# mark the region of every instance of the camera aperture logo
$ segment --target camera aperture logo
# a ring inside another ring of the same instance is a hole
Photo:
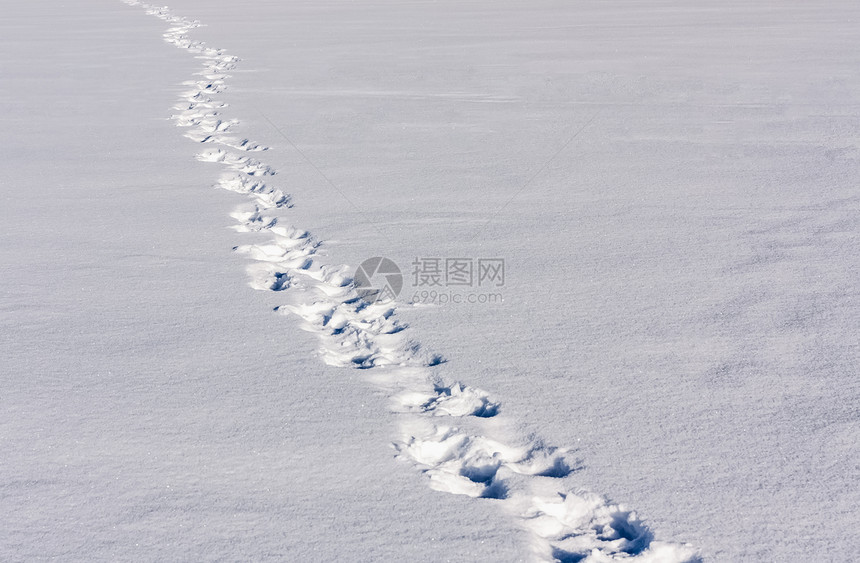
[[[361,299],[370,303],[382,303],[393,301],[399,294],[403,287],[403,276],[397,264],[389,258],[381,257],[374,257],[365,260],[359,265],[354,274],[354,285]]]

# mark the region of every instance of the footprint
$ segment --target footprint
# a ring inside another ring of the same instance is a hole
[[[453,426],[435,425],[422,421],[418,423],[409,423],[402,425],[403,437],[395,446],[402,456],[426,468],[425,473],[430,477],[431,487],[438,488],[444,486],[447,492],[472,496],[485,496],[490,493],[485,489],[495,488],[498,471],[503,468],[511,473],[530,476],[565,477],[572,471],[565,457],[565,451],[533,444],[522,446],[511,446],[484,436],[468,434]]]
[[[489,395],[481,390],[456,383],[450,386],[436,385],[430,392],[424,391],[405,391],[393,397],[396,405],[396,412],[412,412],[428,414],[434,416],[453,416],[457,417],[470,416],[485,418],[496,416],[500,410],[500,405],[490,400]]]
[[[254,196],[257,206],[268,209],[287,208],[291,207],[291,201],[289,196],[283,193],[280,189],[272,187],[266,183],[244,174],[231,173],[222,175],[216,184],[216,187],[243,194],[248,194]]]
[[[270,149],[266,146],[262,145],[245,138],[241,139],[231,137],[221,136],[215,141],[218,143],[228,147],[249,152],[260,152],[268,150]]]
[[[269,166],[257,160],[248,157],[225,151],[221,149],[213,149],[199,153],[196,158],[203,162],[208,162],[221,163],[234,170],[242,172],[250,176],[263,176],[267,175],[271,176],[276,174],[275,170]]]
[[[254,289],[262,291],[282,291],[290,288],[293,284],[293,279],[276,264],[259,262],[248,265],[246,269],[249,275],[249,285]]]

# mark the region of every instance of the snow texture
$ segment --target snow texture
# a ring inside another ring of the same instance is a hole
[[[395,317],[395,308],[387,303],[363,300],[347,273],[350,267],[323,265],[315,252],[319,244],[309,233],[284,224],[285,216],[280,212],[290,201],[281,189],[259,179],[277,174],[273,168],[245,153],[266,149],[252,141],[231,136],[230,131],[240,120],[225,121],[220,115],[227,104],[220,97],[239,58],[192,38],[190,32],[200,23],[174,14],[168,8],[127,0],[128,5],[139,6],[169,24],[164,40],[203,59],[202,79],[185,82],[192,88],[182,94],[173,119],[188,131],[184,135],[196,143],[221,145],[236,152],[220,148],[204,149],[197,157],[200,161],[220,164],[226,169],[217,187],[249,195],[251,201],[234,212],[237,231],[270,237],[263,243],[239,245],[235,248],[256,262],[248,268],[253,289],[286,292],[290,303],[277,309],[302,318],[302,328],[318,335],[322,360],[333,366],[374,370],[366,377],[390,395],[394,411],[400,414],[400,438],[394,445],[399,454],[427,475],[430,487],[438,491],[494,500],[533,533],[532,548],[536,560],[593,562],[617,560],[683,562],[699,559],[691,546],[654,541],[650,532],[633,511],[584,491],[571,491],[556,481],[573,471],[563,449],[549,447],[532,438],[511,445],[493,437],[493,422],[481,424],[481,419],[495,418],[501,409],[484,391],[456,382],[446,382],[429,369],[443,361],[440,357],[424,352]]]
[[[33,4],[12,9],[3,34],[2,100],[9,110],[4,142],[11,164],[4,176],[1,389],[0,560],[354,560],[719,561],[852,560],[857,552],[859,351],[857,175],[860,169],[856,26],[860,9],[848,1],[820,7],[763,2],[535,3],[263,2],[253,5],[176,0],[175,9],[125,0],[155,19],[97,2]],[[371,303],[352,275],[363,258],[385,255],[405,265],[414,255],[506,256],[510,269],[504,305],[427,307],[405,299]],[[251,63],[211,44],[232,44]]]

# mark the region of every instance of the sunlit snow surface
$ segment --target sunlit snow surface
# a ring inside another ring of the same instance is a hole
[[[267,3],[246,7],[178,1],[168,10],[146,6],[33,7],[4,25],[4,91],[10,126],[3,135],[12,157],[4,198],[3,361],[8,363],[0,436],[9,455],[0,468],[6,511],[0,546],[12,558],[170,558],[439,559],[691,560],[699,547],[705,560],[842,560],[856,552],[857,442],[856,328],[858,111],[853,5],[812,8],[757,5],[434,3]],[[412,308],[407,294],[393,304],[364,306],[348,283],[352,266],[382,254],[407,267],[415,256],[500,256],[508,270],[503,303]],[[167,29],[166,41],[189,52],[181,58],[155,41]]]

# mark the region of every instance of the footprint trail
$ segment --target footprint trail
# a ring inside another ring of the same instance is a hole
[[[201,23],[176,15],[169,9],[131,0],[122,0],[168,23],[163,40],[198,57],[203,65],[173,108],[172,118],[188,139],[202,146],[196,159],[220,165],[221,173],[214,186],[244,195],[244,201],[231,215],[235,222],[232,228],[248,240],[234,248],[248,258],[249,283],[255,290],[279,292],[284,301],[276,310],[299,320],[299,327],[318,336],[320,358],[329,365],[364,370],[366,380],[385,392],[398,421],[395,454],[425,475],[431,489],[476,498],[492,499],[531,535],[530,556],[535,561],[590,562],[621,561],[678,563],[700,561],[697,551],[688,545],[655,541],[648,527],[630,510],[587,491],[569,489],[564,478],[571,474],[575,465],[566,449],[551,447],[533,438],[510,438],[500,415],[501,405],[486,392],[442,376],[443,358],[423,349],[405,325],[397,320],[395,305],[365,302],[353,284],[349,267],[324,264],[319,255],[320,242],[307,232],[289,225],[290,197],[273,180],[278,172],[258,157],[269,148],[234,133],[241,123],[222,114],[228,106],[221,98],[238,58],[188,36]]]

